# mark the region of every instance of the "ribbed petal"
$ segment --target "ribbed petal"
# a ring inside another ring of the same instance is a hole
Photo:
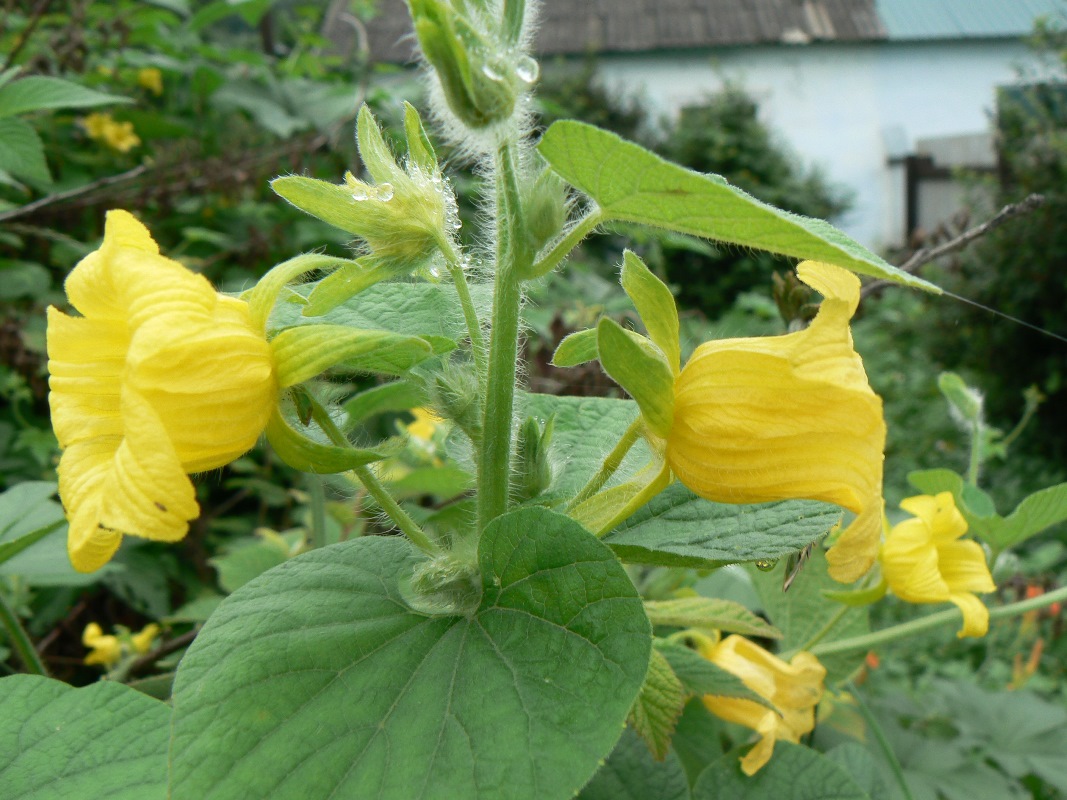
[[[994,592],[996,588],[986,561],[985,552],[976,541],[955,541],[939,545],[938,549],[941,573],[951,592]]]
[[[47,313],[47,340],[51,419],[60,446],[65,448],[79,441],[100,436],[121,435],[122,427],[119,399],[121,380],[129,338],[125,326],[118,322],[73,318],[49,306]]]
[[[989,618],[988,610],[981,600],[971,593],[957,593],[952,595],[947,599],[957,606],[963,614],[963,625],[957,633],[958,637],[982,637],[988,632]]]
[[[98,437],[72,445],[63,452],[58,467],[59,491],[69,519],[68,552],[72,564],[79,572],[92,572],[107,563],[121,544],[122,534],[101,525],[100,503],[103,497],[102,489],[121,441],[121,437]]]
[[[674,425],[668,439],[667,456],[672,470],[685,485],[701,496],[717,502],[752,503],[794,498],[820,500],[840,505],[859,515],[830,552],[831,576],[847,583],[865,574],[876,557],[881,528],[881,490],[885,427],[880,400],[869,387],[860,359],[853,349],[848,323],[859,297],[859,281],[847,271],[828,265],[805,262],[797,272],[805,281],[828,294],[810,328],[786,336],[712,341],[699,346],[676,380]]]
[[[269,347],[263,337],[253,332],[250,317],[239,321],[223,304],[221,314],[193,317],[165,314],[144,324],[137,332],[129,354],[129,385],[145,398],[163,420],[168,438],[186,472],[210,470],[230,462],[251,448],[265,428],[277,393]],[[240,301],[223,298],[244,306]]]
[[[119,252],[129,250],[144,256],[158,255],[158,247],[147,229],[128,212],[120,210],[108,211],[106,219],[104,240],[100,248],[83,259],[69,275],[65,283],[65,290],[73,306],[86,317],[126,321],[126,306],[123,296],[125,288],[120,281],[116,281],[113,271],[113,257]]]
[[[144,398],[129,390],[123,394],[123,413],[126,424],[126,436],[116,452],[114,462],[102,488],[101,523],[109,528],[159,541],[178,541],[186,534],[189,521],[200,515],[192,485],[167,437],[163,422]]]

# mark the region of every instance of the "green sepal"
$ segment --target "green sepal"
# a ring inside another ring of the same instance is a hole
[[[663,460],[653,460],[633,478],[621,484],[602,491],[581,503],[569,512],[572,517],[598,536],[603,536],[609,532],[643,506],[670,483],[670,470]]]
[[[680,339],[677,307],[670,289],[657,277],[653,274],[639,257],[630,250],[625,250],[620,282],[624,290],[634,304],[652,342],[663,352],[672,371],[676,376],[680,367]]]
[[[382,281],[392,279],[409,271],[410,266],[393,261],[384,261],[374,256],[365,256],[349,262],[317,283],[310,293],[302,310],[302,315],[309,317],[322,316],[366,289]]]
[[[855,590],[823,590],[821,593],[823,597],[850,607],[860,607],[872,604],[879,601],[886,595],[888,588],[887,581],[883,578],[876,585],[866,588]]]
[[[382,413],[403,411],[425,405],[429,400],[425,387],[418,383],[405,380],[398,380],[368,389],[355,395],[343,404],[343,408],[350,421],[357,422]]]
[[[663,761],[669,751],[673,732],[684,709],[687,693],[665,657],[654,646],[645,680],[631,710],[627,722],[646,744],[656,760]]]
[[[373,236],[379,229],[381,222],[366,212],[379,201],[368,199],[359,204],[352,198],[352,189],[345,185],[302,176],[291,175],[275,178],[270,185],[274,192],[302,211],[340,229],[357,236],[366,237],[368,233]]]
[[[720,598],[693,596],[660,601],[645,601],[645,611],[653,625],[723,631],[741,634],[750,637],[780,639],[784,636],[778,629],[741,604]]]
[[[285,329],[273,338],[270,343],[275,362],[279,387],[285,389],[310,379],[335,366],[340,366],[357,371],[390,375],[399,375],[434,354],[434,348],[424,339],[377,330],[358,330],[339,325],[301,325]]]
[[[261,331],[265,332],[270,314],[281,292],[287,284],[299,277],[310,272],[320,270],[331,270],[355,263],[348,259],[338,258],[315,253],[309,253],[300,255],[279,264],[262,276],[255,286],[242,293],[240,297],[249,304],[251,317]]]
[[[552,365],[558,367],[574,367],[597,359],[599,355],[597,345],[597,329],[593,328],[570,334],[561,341],[552,358]]]
[[[321,474],[342,472],[395,455],[403,449],[402,439],[373,449],[362,449],[351,447],[341,447],[316,441],[301,433],[286,420],[280,408],[275,407],[266,429],[266,437],[276,453],[286,464],[300,471]]]
[[[357,140],[360,156],[367,171],[377,184],[390,183],[396,179],[396,173],[400,171],[389,145],[385,142],[380,129],[368,106],[363,103],[357,117]]]
[[[673,420],[674,394],[674,373],[663,353],[644,337],[631,336],[619,325],[609,318],[602,318],[597,326],[597,345],[601,364],[608,375],[627,391],[637,403],[650,430],[661,438],[666,438],[670,432]]]
[[[427,174],[432,175],[438,171],[438,163],[435,151],[423,125],[417,109],[405,100],[404,105],[404,125],[407,141],[409,162]]]

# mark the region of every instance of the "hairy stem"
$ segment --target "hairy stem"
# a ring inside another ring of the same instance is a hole
[[[577,245],[599,225],[603,222],[603,214],[599,208],[593,208],[568,229],[564,235],[545,256],[536,262],[530,270],[530,277],[534,278],[541,277],[551,271],[570,254]]]
[[[513,142],[507,141],[500,145],[496,154],[497,216],[497,255],[488,368],[480,458],[478,462],[478,531],[484,530],[486,524],[507,511],[512,445],[512,421],[517,370],[520,299],[520,278],[530,259],[520,244],[524,228]]]
[[[605,458],[598,472],[592,476],[587,483],[569,503],[568,510],[572,509],[599,491],[617,470],[629,451],[638,440],[643,426],[643,419],[639,415],[627,429],[614,448]]]
[[[419,548],[430,555],[440,554],[440,549],[408,514],[404,511],[367,466],[354,467],[351,471],[371,496],[404,534]],[[328,412],[311,393],[307,393],[313,417],[332,443],[340,447],[351,447],[351,443],[330,417]]]
[[[442,237],[443,241],[438,243],[443,254],[460,302],[471,344],[472,351],[480,382],[484,382],[487,367],[485,346],[480,322],[471,295],[465,272],[459,255],[451,242]]]

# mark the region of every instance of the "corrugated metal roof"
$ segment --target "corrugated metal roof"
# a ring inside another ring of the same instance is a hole
[[[1038,17],[1047,16],[1067,25],[1067,0],[874,0],[890,40],[996,38],[1011,38],[1025,35],[1031,32]]]
[[[857,41],[884,40],[886,34],[875,10],[875,0],[577,0],[544,0],[540,5],[540,24],[535,49],[543,55],[647,51],[781,42],[799,44],[815,41]],[[379,0],[376,16],[365,24],[366,40],[374,59],[395,62],[410,60],[414,54],[414,39],[404,0]],[[327,33],[332,39],[345,38],[339,25]]]

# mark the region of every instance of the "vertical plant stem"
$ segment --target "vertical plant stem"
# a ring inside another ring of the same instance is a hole
[[[2,592],[0,592],[0,625],[3,629],[12,648],[16,653],[27,671],[33,674],[48,676],[48,671],[14,610],[7,601]]]
[[[310,473],[305,476],[309,496],[311,517],[310,524],[310,544],[313,549],[317,549],[326,545],[326,538],[325,490],[322,476]]]
[[[848,687],[851,694],[856,700],[860,711],[877,742],[900,788],[902,797],[906,800],[914,800],[904,774],[903,769],[880,725],[867,704],[853,683],[849,682]]]
[[[967,476],[967,482],[973,486],[977,486],[981,462],[981,446],[983,430],[983,426],[980,421],[976,421],[973,428],[968,471]]]
[[[513,142],[507,141],[499,146],[496,156],[497,224],[497,255],[488,368],[480,459],[478,463],[478,531],[483,530],[487,524],[507,510],[512,442],[512,421],[517,370],[520,299],[520,277],[529,258],[520,244],[524,223],[521,211]]]

